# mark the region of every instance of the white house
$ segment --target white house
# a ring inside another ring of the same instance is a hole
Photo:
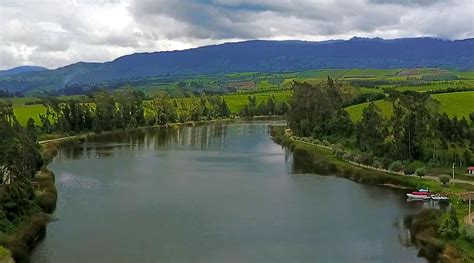
[[[474,177],[474,166],[470,166],[472,167],[468,167],[467,171],[468,175],[473,175]]]

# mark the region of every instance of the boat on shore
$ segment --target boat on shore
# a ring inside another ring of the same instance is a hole
[[[420,191],[416,192],[408,193],[406,194],[409,200],[430,200],[431,196],[430,198],[431,194],[428,192],[423,192],[425,191],[419,192]]]
[[[437,195],[431,195],[430,198],[434,201],[449,201],[449,198],[447,196]]]
[[[449,198],[446,196],[439,194],[431,194],[428,189],[418,189],[420,190],[409,193],[406,194],[408,198],[408,201],[426,201],[430,200],[437,201],[449,201]]]

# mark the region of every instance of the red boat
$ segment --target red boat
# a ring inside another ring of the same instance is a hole
[[[421,191],[415,192],[417,191],[410,193],[407,194],[407,197],[412,200],[429,200],[431,197],[431,193],[426,191]]]

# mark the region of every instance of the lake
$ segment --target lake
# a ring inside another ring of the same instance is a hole
[[[334,177],[292,173],[300,170],[292,160],[296,157],[272,141],[268,133],[268,121],[238,124],[212,124],[204,126],[149,130],[103,135],[87,141],[80,146],[62,149],[50,167],[55,173],[59,196],[58,206],[55,215],[57,221],[49,223],[46,237],[33,251],[32,262],[341,262],[427,262],[417,256],[417,249],[409,244],[402,222],[404,217],[419,211],[420,207],[406,203],[403,192],[385,188],[358,184],[348,180]]]

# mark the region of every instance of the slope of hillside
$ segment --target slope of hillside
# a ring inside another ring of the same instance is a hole
[[[9,76],[22,73],[35,72],[47,71],[48,69],[43,67],[35,66],[20,66],[18,67],[17,67],[5,70],[0,70],[0,77],[3,76]]]
[[[452,41],[429,38],[414,38],[387,40],[378,39],[355,38],[345,41],[330,41],[318,42],[296,41],[264,41],[258,40],[209,46],[179,51],[140,53],[124,56],[110,62],[100,63],[89,63],[81,62],[53,70],[34,74],[28,73],[5,77],[0,77],[0,89],[5,88],[12,91],[36,89],[42,90],[57,89],[67,84],[78,83],[94,83],[119,79],[144,78],[155,76],[193,74],[209,74],[239,72],[269,72],[298,71],[311,69],[332,68],[348,69],[353,68],[406,68],[429,67],[465,69],[474,69],[474,39]]]
[[[469,122],[469,114],[474,112],[474,107],[472,102],[474,99],[474,91],[467,91],[465,92],[446,93],[438,94],[433,94],[432,97],[438,101],[440,107],[439,109],[440,113],[445,113],[452,117],[456,116],[459,119],[465,117]],[[353,121],[356,122],[360,121],[362,117],[363,110],[367,107],[369,103],[362,103],[345,108]],[[390,102],[382,100],[374,102],[381,110],[385,116],[390,117],[393,113],[392,106]]]

